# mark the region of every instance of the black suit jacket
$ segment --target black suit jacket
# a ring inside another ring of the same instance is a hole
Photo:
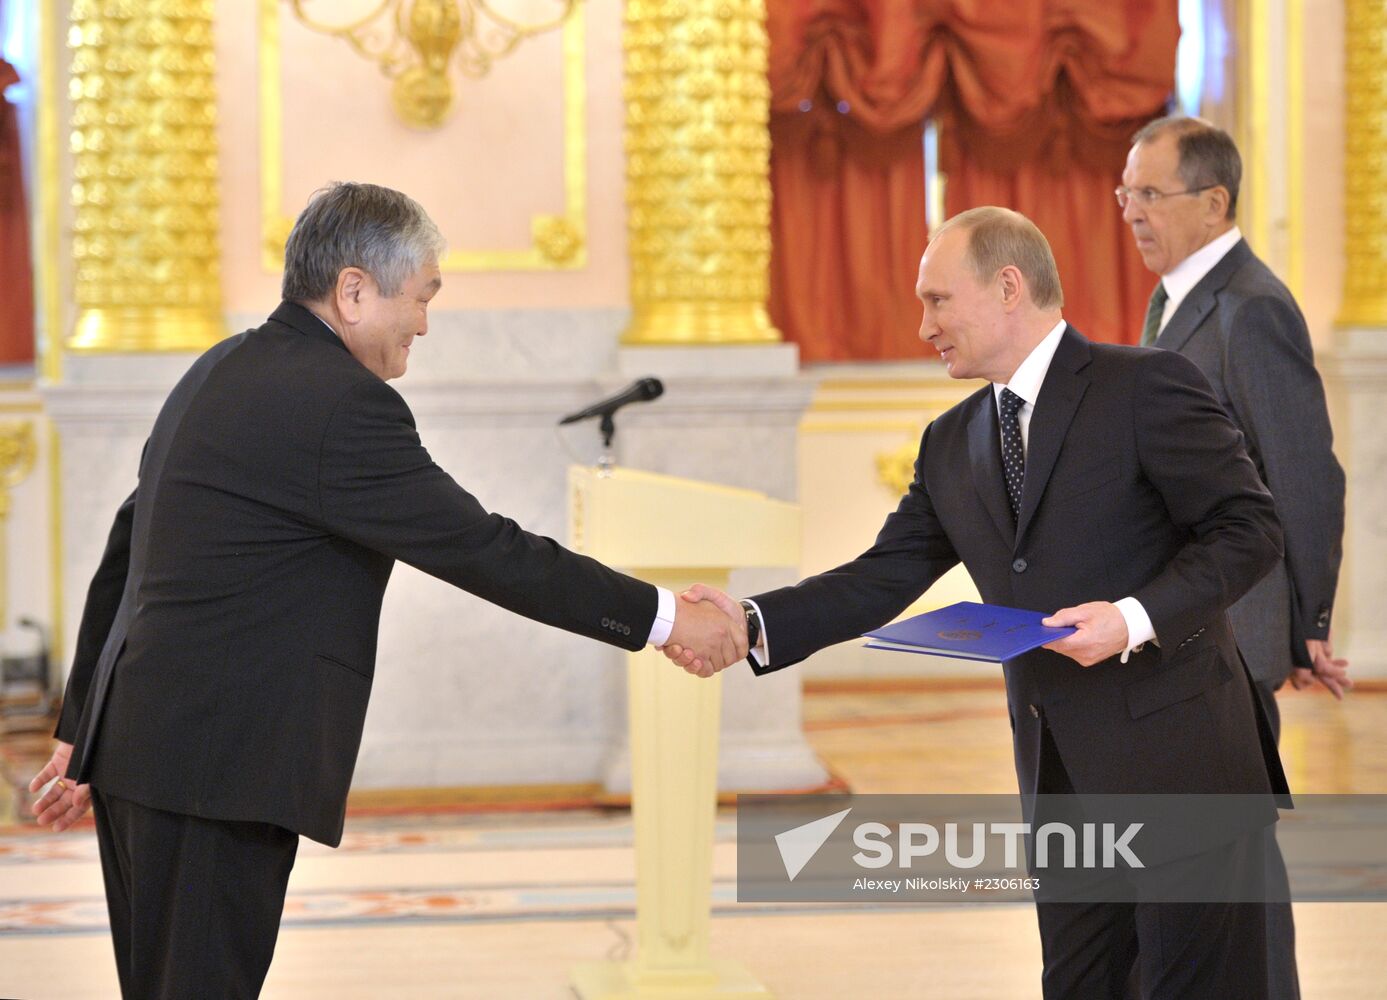
[[[1332,451],[1332,430],[1306,324],[1291,293],[1241,240],[1194,287],[1170,319],[1154,346],[1177,351],[1198,365],[1226,410],[1244,433],[1247,450],[1274,499],[1285,534],[1285,558],[1229,611],[1238,643],[1255,678],[1274,684],[1284,681],[1293,665],[1310,666],[1305,640],[1328,638],[1341,559],[1345,512],[1345,476]]]
[[[1046,786],[1042,733],[1047,727],[1075,791],[1082,793],[1260,793],[1286,790],[1279,759],[1232,637],[1225,610],[1277,562],[1282,541],[1275,510],[1233,427],[1193,364],[1170,352],[1092,344],[1071,327],[1064,333],[1032,412],[1021,510],[1015,527],[1005,497],[994,390],[988,386],[937,418],[923,435],[914,482],[870,549],[852,562],[789,587],[758,595],[774,670],[888,622],[955,563],[963,561],[985,601],[1050,613],[1064,606],[1135,596],[1151,618],[1158,640],[1123,664],[1115,657],[1086,669],[1053,651],[1036,650],[1004,665],[1018,776],[1023,795],[1065,790]],[[1266,810],[1248,821],[1265,825],[1276,815],[1268,799]]]
[[[526,617],[635,651],[645,643],[657,609],[656,590],[487,511],[431,460],[398,393],[356,361],[335,334],[303,307],[284,302],[264,326],[222,341],[197,360],[166,401],[144,450],[139,486],[120,511],[87,600],[57,737],[76,744],[70,775],[108,793],[156,808],[215,819],[271,822],[333,846],[339,842],[375,664],[378,624],[383,594],[396,558]],[[459,669],[466,669],[473,655],[459,649]]]

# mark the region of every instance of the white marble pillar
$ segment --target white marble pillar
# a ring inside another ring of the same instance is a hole
[[[1344,559],[1339,580],[1332,631],[1336,653],[1348,657],[1354,679],[1387,679],[1387,437],[1380,431],[1387,414],[1387,330],[1349,327],[1336,332],[1335,347],[1322,353],[1318,361],[1325,377],[1334,421],[1336,449],[1347,475],[1347,516],[1344,541]]]
[[[1381,430],[1387,411],[1387,242],[1381,237],[1387,222],[1387,200],[1381,195],[1387,180],[1387,116],[1382,113],[1387,94],[1387,8],[1378,0],[1345,0],[1344,251],[1343,291],[1332,350],[1320,355],[1334,417],[1336,447],[1347,476],[1347,518],[1343,542],[1344,554],[1332,627],[1336,652],[1349,658],[1351,674],[1356,679],[1387,677],[1387,516],[1387,441]]]

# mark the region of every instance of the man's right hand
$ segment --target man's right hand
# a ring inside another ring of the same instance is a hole
[[[51,826],[54,832],[62,832],[79,820],[89,809],[91,804],[90,786],[86,784],[78,785],[64,777],[68,767],[73,749],[73,744],[58,741],[53,754],[49,761],[31,781],[29,787],[30,793],[36,793],[53,779],[57,779],[43,796],[34,802],[31,808],[40,826]]]
[[[676,603],[675,622],[668,641],[662,649],[668,657],[681,665],[687,671],[701,677],[708,677],[747,656],[748,648],[745,616],[739,604],[728,600],[720,601],[691,596],[687,591]]]

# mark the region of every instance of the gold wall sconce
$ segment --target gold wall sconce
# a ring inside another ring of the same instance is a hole
[[[383,0],[364,16],[344,24],[328,24],[307,12],[314,0],[287,0],[298,20],[310,29],[343,40],[363,57],[378,64],[384,76],[393,80],[392,103],[399,118],[412,127],[426,130],[437,129],[454,109],[454,90],[449,67],[454,64],[465,77],[485,77],[495,61],[510,53],[521,41],[561,26],[578,0],[545,0],[558,9],[550,19],[529,23],[503,13],[487,0]]]

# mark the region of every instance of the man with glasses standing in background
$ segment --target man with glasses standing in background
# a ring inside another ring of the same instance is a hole
[[[1274,733],[1279,738],[1279,714],[1274,693],[1288,678],[1297,690],[1320,682],[1338,699],[1350,686],[1346,661],[1332,656],[1330,622],[1342,552],[1345,476],[1333,454],[1330,421],[1306,323],[1290,291],[1250,249],[1235,222],[1241,170],[1239,151],[1226,132],[1200,119],[1174,116],[1155,120],[1136,133],[1116,196],[1147,268],[1160,276],[1148,307],[1140,343],[1183,353],[1202,369],[1224,407],[1244,434],[1246,447],[1275,502],[1285,535],[1284,561],[1228,611],[1240,651],[1247,662]],[[1299,997],[1289,906],[1269,915],[1268,938],[1272,998]]]

